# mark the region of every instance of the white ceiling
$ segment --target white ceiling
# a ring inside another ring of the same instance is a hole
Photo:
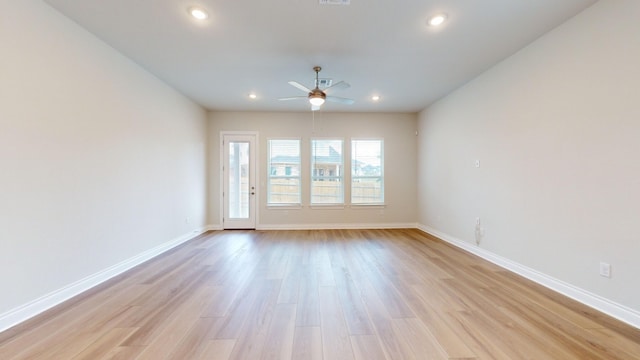
[[[350,82],[351,88],[335,91],[333,95],[355,99],[353,106],[326,102],[322,111],[395,112],[418,112],[592,4],[597,0],[354,0],[349,5],[320,5],[317,0],[46,0],[49,4],[196,102],[211,110],[280,111],[302,111],[310,109],[307,101],[277,101],[279,97],[306,95],[286,82],[294,80],[312,88],[314,84],[313,66],[322,65],[321,77]],[[448,13],[448,22],[436,29],[426,26],[428,16],[441,12]],[[205,8],[210,14],[209,19],[200,22],[190,17],[186,9],[196,5]],[[375,104],[370,98],[376,93],[382,99]],[[247,95],[254,91],[259,98],[251,101]]]

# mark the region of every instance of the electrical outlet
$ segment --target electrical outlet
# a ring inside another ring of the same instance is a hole
[[[606,277],[607,278],[611,278],[611,266],[609,263],[601,262],[600,263],[600,276]]]

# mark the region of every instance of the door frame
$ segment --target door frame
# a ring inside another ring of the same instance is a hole
[[[255,193],[254,197],[255,201],[255,205],[252,210],[254,211],[254,218],[255,222],[253,228],[256,229],[259,223],[260,185],[260,150],[259,133],[256,131],[221,131],[219,141],[219,170],[220,175],[219,190],[219,212],[220,216],[219,219],[222,229],[225,230],[225,205],[226,197],[223,195],[226,181],[225,177],[226,173],[223,168],[226,162],[225,156],[225,147],[226,145],[224,141],[226,136],[245,136],[254,138],[254,157],[253,161],[254,165],[253,177],[255,189]]]

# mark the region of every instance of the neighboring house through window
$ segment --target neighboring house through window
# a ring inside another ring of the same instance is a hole
[[[267,201],[269,205],[299,205],[301,204],[300,139],[270,139],[268,142],[268,166],[269,172],[267,190]]]
[[[344,178],[343,169],[344,165],[343,154],[343,140],[337,139],[311,139],[311,204],[344,204]]]
[[[384,204],[384,198],[383,143],[382,139],[360,140],[353,139],[351,143],[351,155],[352,159],[351,170],[351,204]]]
[[[301,192],[302,184],[301,171],[302,167],[301,158],[301,139],[268,139],[268,160],[267,205],[290,205],[297,206],[302,205]],[[341,205],[345,204],[344,193],[344,141],[340,139],[311,139],[310,190],[310,205]],[[351,190],[350,203],[354,205],[384,205],[384,143],[382,139],[352,139],[350,151],[351,155],[351,170],[350,174]]]

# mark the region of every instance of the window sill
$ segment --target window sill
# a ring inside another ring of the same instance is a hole
[[[352,204],[349,206],[353,209],[382,209],[386,208],[386,204]]]
[[[269,204],[268,206],[267,204],[267,209],[272,210],[298,210],[303,208],[304,207],[300,204]]]
[[[345,206],[342,204],[330,204],[324,205],[320,204],[317,204],[313,205],[308,206],[312,209],[334,210],[341,210],[345,209]]]
[[[386,208],[386,204],[352,204],[348,205],[342,204],[314,204],[307,207],[311,209],[336,210],[344,210],[345,208],[349,208],[358,210],[369,209],[382,209]],[[300,204],[270,204],[265,207],[270,210],[300,210],[307,206]]]

